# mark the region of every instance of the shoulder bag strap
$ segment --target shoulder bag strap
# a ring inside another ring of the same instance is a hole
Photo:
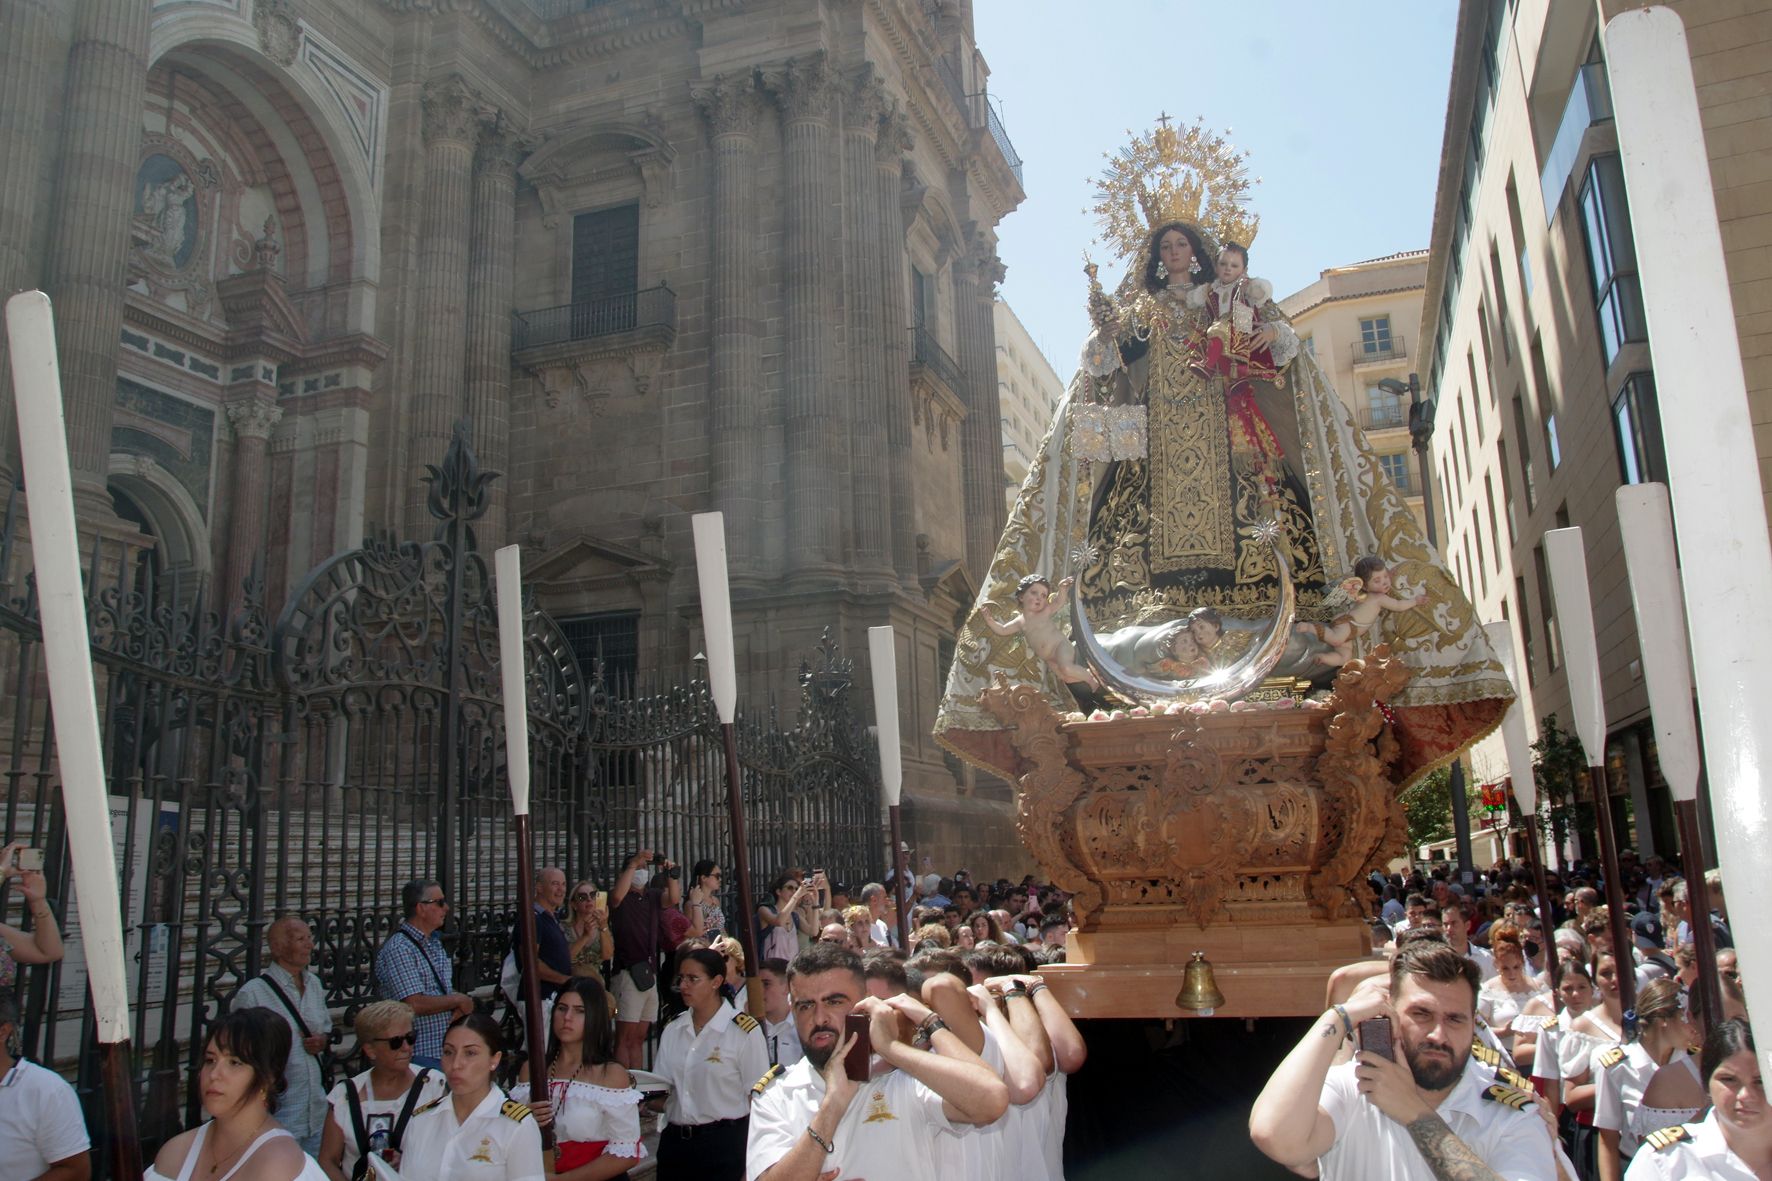
[[[408,1092],[401,1111],[390,1134],[388,1146],[390,1150],[399,1150],[404,1131],[414,1111],[428,1079],[430,1072],[429,1068],[424,1068],[414,1080]]]
[[[398,932],[411,942],[419,951],[422,959],[430,971],[437,986],[440,994],[447,994],[449,990],[442,980],[440,975],[430,958],[425,944],[403,927]]]
[[[351,1175],[351,1181],[362,1181],[368,1175],[370,1144],[361,1102],[354,1080],[346,1079],[344,1084],[352,1130],[358,1149],[358,1158]]]
[[[312,1033],[296,1006],[280,986],[267,972],[258,977],[271,988],[299,1027],[302,1037],[311,1037]]]

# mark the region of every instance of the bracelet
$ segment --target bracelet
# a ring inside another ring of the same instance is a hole
[[[1031,996],[1031,991],[1026,985],[1018,983],[1003,991],[1002,995],[1004,999],[1015,997],[1026,999]]]
[[[1031,997],[1036,996],[1041,992],[1049,990],[1049,985],[1043,982],[1036,982],[1026,987],[1027,996]]]
[[[820,1148],[828,1155],[834,1152],[834,1144],[820,1136],[810,1125],[807,1129],[807,1133]]]
[[[1341,1004],[1331,1006],[1340,1018],[1344,1029],[1345,1038],[1352,1039],[1354,1035],[1354,1028],[1345,1006]]]
[[[935,1033],[948,1028],[946,1022],[937,1014],[933,1014],[919,1024],[913,1037],[913,1045],[919,1048],[925,1048],[930,1045]]]

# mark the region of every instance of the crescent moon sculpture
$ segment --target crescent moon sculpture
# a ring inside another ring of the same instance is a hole
[[[1273,526],[1263,531],[1278,564],[1280,592],[1277,610],[1269,630],[1233,665],[1194,679],[1174,681],[1135,674],[1124,668],[1100,646],[1090,625],[1080,596],[1080,581],[1072,583],[1070,594],[1073,638],[1079,653],[1104,684],[1121,694],[1148,707],[1216,699],[1237,700],[1260,685],[1278,663],[1290,639],[1296,615],[1296,592],[1281,528]]]

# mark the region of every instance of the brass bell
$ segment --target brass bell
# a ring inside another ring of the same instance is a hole
[[[1203,951],[1195,951],[1190,962],[1186,965],[1184,983],[1175,1000],[1176,1007],[1196,1012],[1202,1016],[1212,1016],[1216,1008],[1226,1001],[1216,984],[1212,964],[1206,959]]]

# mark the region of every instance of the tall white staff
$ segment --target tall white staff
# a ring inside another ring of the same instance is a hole
[[[868,628],[870,659],[881,767],[883,795],[888,809],[892,862],[896,870],[893,887],[901,949],[909,949],[909,907],[905,892],[908,869],[903,853],[901,818],[902,756],[898,709],[895,632],[889,624]]]
[[[1608,786],[1603,764],[1605,744],[1605,710],[1582,533],[1578,526],[1545,532],[1543,542],[1562,643],[1564,666],[1577,736],[1584,749],[1592,793],[1618,977],[1622,1009],[1635,1009],[1635,997],[1631,929],[1624,908],[1624,897]]]
[[[1511,625],[1504,620],[1484,626],[1490,645],[1514,686],[1515,698],[1504,715],[1501,726],[1513,796],[1527,824],[1527,850],[1543,921],[1550,922],[1552,909],[1543,862],[1542,835],[1537,812],[1537,794],[1530,748],[1527,738],[1519,679],[1516,668]],[[1546,973],[1554,985],[1557,979],[1558,953],[1555,940],[1547,938],[1543,941]]]
[[[51,303],[46,294],[30,290],[7,301],[6,317],[39,605],[69,848],[96,1024],[113,1176],[135,1178],[143,1172],[136,1130],[122,914],[103,761]]]
[[[1680,835],[1682,867],[1692,914],[1691,924],[1707,1028],[1723,1018],[1722,1000],[1715,962],[1715,940],[1709,921],[1710,901],[1699,833],[1697,789],[1702,767],[1692,703],[1690,658],[1670,504],[1665,484],[1648,483],[1620,487],[1615,494],[1637,624],[1639,647],[1655,733],[1657,761],[1671,792]]]
[[[1691,558],[1685,596],[1699,703],[1704,715],[1705,764],[1731,920],[1736,929],[1751,932],[1772,929],[1772,793],[1765,789],[1766,768],[1772,767],[1772,709],[1764,690],[1772,668],[1772,561],[1752,421],[1746,393],[1715,200],[1684,28],[1671,8],[1657,6],[1623,12],[1605,25],[1606,53],[1647,324],[1662,405],[1678,409],[1662,416],[1663,438],[1680,546]],[[1772,1013],[1772,941],[1748,938],[1738,946],[1749,1010]],[[1763,1067],[1772,1074],[1772,1038],[1758,1051]]]
[[[737,698],[736,663],[722,512],[695,513],[692,522],[710,687],[720,721],[726,763],[728,798],[738,896],[740,941],[744,951],[748,1006],[755,1015],[762,1016],[761,981],[757,974],[759,963],[753,935],[753,912],[748,846],[734,724]]]
[[[534,878],[530,822],[530,766],[527,721],[526,647],[523,615],[520,546],[512,543],[495,551],[495,570],[506,745],[506,770],[513,808],[518,867],[517,934],[525,1010],[526,1039],[530,1076],[533,1094],[545,1093],[547,1074],[544,1015],[537,964],[534,902]],[[545,1149],[553,1146],[552,1124],[541,1129]]]

